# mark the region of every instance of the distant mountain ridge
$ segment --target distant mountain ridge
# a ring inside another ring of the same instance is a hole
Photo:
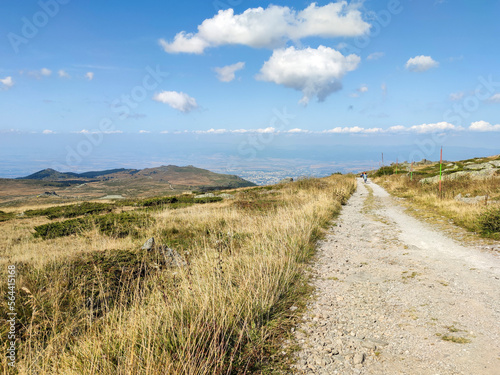
[[[76,183],[99,182],[118,184],[125,186],[132,183],[136,184],[142,182],[147,183],[168,184],[181,187],[202,187],[225,188],[237,188],[242,187],[255,186],[255,184],[235,175],[230,175],[217,173],[204,169],[195,167],[191,165],[183,167],[172,165],[167,165],[154,168],[138,169],[127,169],[123,168],[100,171],[92,171],[80,173],[68,172],[60,172],[50,168],[45,169],[34,173],[28,176],[19,178],[16,180],[34,180],[48,182],[61,182]]]
[[[39,180],[51,180],[49,181],[65,179],[86,178],[94,178],[111,174],[122,172],[132,172],[138,170],[130,169],[123,169],[125,168],[107,170],[101,171],[93,171],[81,173],[67,172],[60,172],[50,168],[48,168],[37,172],[25,177],[16,178],[18,179]]]

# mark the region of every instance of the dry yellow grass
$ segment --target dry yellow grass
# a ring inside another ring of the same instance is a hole
[[[92,230],[82,235],[48,240],[34,239],[31,235],[32,227],[48,219],[16,219],[0,224],[5,234],[1,241],[3,270],[7,264],[16,264],[18,268],[18,301],[20,318],[17,365],[19,374],[203,374],[242,373],[279,363],[273,349],[290,327],[294,315],[288,308],[298,302],[306,289],[304,271],[322,232],[355,188],[355,178],[346,176],[332,176],[324,179],[305,180],[269,189],[262,188],[239,191],[236,199],[172,210],[153,211],[154,226],[146,229],[140,239],[129,238],[113,239]],[[149,255],[137,250],[145,239],[153,235],[159,241],[173,246],[188,262],[188,266],[181,268],[154,268]],[[146,259],[138,266],[133,262],[142,257]],[[7,364],[2,362],[2,371],[7,373]],[[125,258],[131,263],[122,267]],[[91,259],[103,259],[101,264]]]
[[[478,232],[482,229],[479,226],[479,219],[488,211],[500,208],[500,176],[494,176],[488,179],[479,180],[475,180],[465,177],[460,179],[443,182],[441,195],[438,191],[438,184],[421,184],[417,180],[411,181],[408,176],[396,175],[379,177],[375,180],[383,186],[391,193],[399,197],[406,198],[415,207],[420,209],[421,214],[433,214],[445,217],[452,220],[456,224],[472,232]],[[454,198],[459,194],[472,197],[487,196],[489,199],[481,199],[474,203],[466,203]]]

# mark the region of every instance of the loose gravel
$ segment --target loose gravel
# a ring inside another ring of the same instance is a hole
[[[295,371],[300,374],[423,374],[442,375],[449,374],[500,375],[500,259],[498,255],[460,244],[430,225],[411,217],[379,186],[370,182],[365,185],[360,179],[357,191],[344,208],[336,224],[321,244],[313,271],[314,296],[303,318],[303,323],[294,329],[296,340],[302,348],[296,355]]]

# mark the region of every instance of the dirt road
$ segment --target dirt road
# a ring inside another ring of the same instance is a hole
[[[360,179],[358,188],[320,248],[314,268],[316,295],[305,316],[303,324],[295,329],[296,336],[303,349],[298,353],[297,372],[311,374],[422,374],[443,375],[447,374],[500,375],[500,256],[471,247],[464,246],[447,237],[437,229],[410,216],[378,185],[372,183],[364,184]]]

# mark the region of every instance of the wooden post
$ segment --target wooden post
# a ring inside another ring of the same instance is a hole
[[[441,146],[440,157],[440,166],[439,183],[439,191],[440,197],[442,200],[442,148]]]

